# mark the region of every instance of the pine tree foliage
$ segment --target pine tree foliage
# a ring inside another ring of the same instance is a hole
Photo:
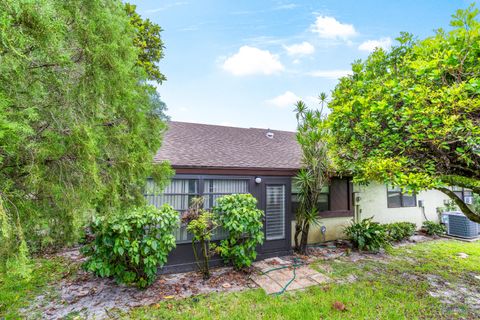
[[[154,165],[152,161],[154,154],[160,146],[165,124],[158,116],[150,97],[156,91],[149,82],[164,79],[163,75],[143,66],[149,58],[152,65],[162,57],[163,44],[159,37],[160,27],[151,35],[154,39],[148,43],[156,53],[153,57],[144,57],[145,47],[138,47],[138,37],[143,31],[131,23],[132,8],[127,9],[121,1],[109,0],[6,0],[0,2],[0,196],[4,210],[0,211],[1,237],[8,235],[2,231],[14,227],[17,240],[22,237],[19,227],[23,229],[29,247],[34,250],[76,242],[87,218],[94,214],[109,214],[121,208],[142,204],[145,179],[151,175],[161,186],[172,172],[167,164]]]

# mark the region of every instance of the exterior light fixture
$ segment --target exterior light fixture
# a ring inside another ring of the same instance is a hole
[[[260,184],[262,181],[263,180],[259,177],[256,177],[255,179],[255,183]]]

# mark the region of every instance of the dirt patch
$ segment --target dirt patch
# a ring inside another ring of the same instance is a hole
[[[234,292],[257,287],[248,273],[235,271],[231,268],[218,268],[212,270],[212,277],[205,281],[198,272],[159,275],[155,283],[143,290],[117,284],[113,279],[101,279],[76,267],[84,260],[76,248],[58,254],[62,257],[71,261],[75,276],[69,276],[49,289],[42,295],[37,297],[23,313],[25,318],[60,319],[74,315],[87,319],[109,319],[113,310],[127,311],[135,307],[152,305],[164,300],[178,299],[215,292]],[[251,277],[258,276],[258,272],[295,264],[299,264],[304,268],[305,278],[300,271],[299,279],[308,279],[309,281],[290,286],[292,290],[331,281],[323,276],[332,272],[328,263],[321,266],[324,270],[319,273],[311,269],[308,265],[322,260],[338,260],[356,265],[372,261],[386,263],[401,259],[413,264],[419,262],[409,257],[392,257],[383,252],[374,254],[352,250],[351,245],[343,240],[309,247],[309,256],[293,255],[280,258],[269,259],[255,263],[256,272]],[[429,294],[440,299],[449,308],[459,308],[458,306],[467,305],[468,309],[480,312],[480,275],[470,275],[464,279],[458,279],[456,284],[446,282],[443,278],[433,275],[421,275],[404,272],[397,275],[401,279],[413,281],[428,281],[431,287]],[[292,268],[279,269],[278,287],[280,288],[292,278]],[[401,246],[434,240],[430,237],[418,236],[394,246]],[[351,274],[332,281],[339,283],[350,283],[358,281],[362,276]],[[312,276],[323,277],[314,280],[309,272],[316,272]],[[276,283],[269,278],[267,284]],[[279,288],[273,288],[271,292],[277,292]]]
[[[431,287],[429,294],[434,297],[438,298],[441,302],[452,308],[458,309],[458,306],[468,306],[468,309],[473,311],[478,315],[480,315],[480,292],[479,287],[480,283],[478,281],[460,281],[462,280],[452,283],[445,281],[440,277],[435,275],[429,275],[426,277]]]
[[[49,293],[37,297],[30,307],[23,312],[26,318],[61,319],[74,314],[86,319],[102,319],[108,317],[109,310],[114,308],[124,311],[134,307],[151,305],[163,300],[176,299],[214,292],[228,292],[245,290],[256,286],[247,273],[235,271],[231,268],[218,268],[212,270],[212,277],[205,281],[200,273],[194,272],[160,275],[153,285],[144,290],[117,284],[114,280],[96,277],[82,270],[72,279],[64,280],[50,288]],[[74,261],[79,261],[81,256],[69,251],[60,255],[66,258],[70,258]]]

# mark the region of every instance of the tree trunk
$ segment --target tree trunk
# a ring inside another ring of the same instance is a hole
[[[203,249],[202,249],[204,257],[203,276],[203,277],[205,280],[210,278],[209,261],[209,244],[205,239],[203,242]]]
[[[469,206],[464,203],[463,199],[459,198],[453,191],[447,188],[441,187],[437,188],[437,189],[445,194],[450,197],[465,215],[470,220],[475,222],[480,223],[480,213],[475,213]]]
[[[301,222],[297,220],[296,222],[295,229],[295,233],[294,237],[295,245],[294,250],[298,252],[300,252],[300,248],[299,237],[302,231],[302,227],[303,221]]]
[[[308,237],[310,224],[308,222],[304,222],[304,225],[302,229],[302,234],[300,246],[300,253],[305,255],[308,253],[307,250]]]

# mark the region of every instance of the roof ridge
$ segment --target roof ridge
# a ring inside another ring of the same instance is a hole
[[[295,131],[282,130],[276,129],[267,128],[243,127],[232,126],[213,124],[200,123],[194,122],[179,121],[175,121],[169,120],[171,121],[167,121],[167,123],[176,123],[183,124],[196,125],[209,126],[227,128],[241,129],[248,130],[268,130],[280,132],[295,133]]]

